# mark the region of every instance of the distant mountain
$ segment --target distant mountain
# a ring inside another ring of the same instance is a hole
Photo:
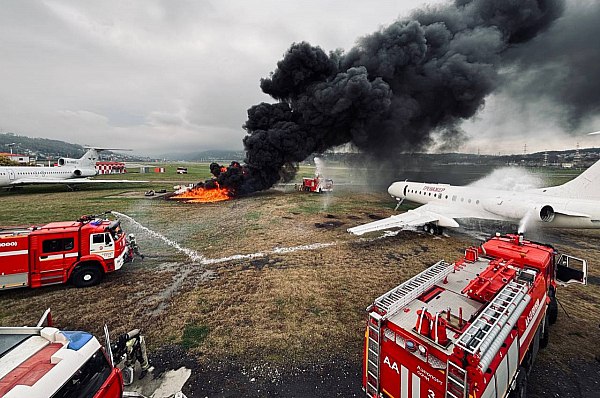
[[[12,145],[12,152],[30,156],[34,159],[42,160],[49,159],[55,159],[62,157],[79,158],[86,152],[83,146],[62,141],[43,138],[34,138],[18,135],[11,133],[0,133],[0,152],[5,152],[10,153]],[[116,153],[109,151],[105,151],[100,153],[100,159],[124,161],[155,161],[152,158],[136,156],[126,153]]]
[[[7,133],[0,133],[0,152],[10,152],[12,143],[12,152],[21,154],[35,156],[42,158],[50,157],[54,158],[61,157],[68,157],[77,158],[82,156],[84,152],[84,148],[80,145],[73,144],[62,141],[42,138],[34,138]]]

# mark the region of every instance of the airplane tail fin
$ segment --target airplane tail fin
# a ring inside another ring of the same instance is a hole
[[[99,158],[98,151],[94,148],[89,148],[84,154],[81,158],[77,159],[77,164],[79,167],[86,168],[95,168],[97,162]]]
[[[77,159],[77,163],[80,167],[95,168],[96,163],[99,159],[99,152],[106,151],[131,151],[131,149],[109,148],[85,147],[87,150],[81,158]]]
[[[552,190],[559,190],[562,195],[573,198],[586,199],[600,199],[600,160],[599,160],[577,177],[574,179],[566,183],[556,187],[549,188],[542,190],[545,192]]]

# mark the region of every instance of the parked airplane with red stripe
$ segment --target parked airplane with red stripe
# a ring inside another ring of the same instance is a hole
[[[65,184],[70,185],[86,183],[142,183],[148,181],[122,180],[108,180],[90,179],[89,177],[97,176],[98,172],[95,167],[99,157],[98,153],[108,149],[90,148],[80,159],[60,158],[56,167],[10,166],[4,166],[0,167],[0,187],[12,187],[25,185],[44,184]]]
[[[431,233],[439,233],[446,227],[454,228],[459,227],[459,219],[480,219],[506,221],[518,223],[531,223],[542,227],[565,228],[600,228],[600,160],[576,178],[563,185],[517,192],[466,186],[454,186],[447,184],[435,184],[405,181],[392,183],[387,192],[398,201],[398,205],[407,200],[424,205],[415,209],[380,220],[348,229],[352,233],[358,235],[374,231],[411,226],[423,226],[424,230]]]

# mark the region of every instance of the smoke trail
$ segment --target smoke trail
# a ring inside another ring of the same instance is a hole
[[[399,151],[415,151],[432,144],[431,132],[437,132],[449,142],[461,136],[459,122],[472,116],[483,107],[485,97],[498,86],[498,67],[506,49],[533,38],[563,13],[564,0],[456,0],[453,4],[441,7],[429,7],[414,13],[411,20],[401,20],[359,40],[357,46],[345,53],[338,51],[327,54],[320,48],[305,42],[294,43],[269,77],[261,80],[261,89],[279,102],[273,104],[263,103],[250,107],[245,127],[247,134],[243,141],[246,150],[245,171],[236,188],[236,192],[241,194],[269,188],[280,179],[285,179],[295,172],[294,164],[334,146],[350,142],[364,152],[384,159]]]

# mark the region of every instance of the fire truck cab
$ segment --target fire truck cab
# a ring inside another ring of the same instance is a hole
[[[50,326],[41,326],[49,312],[47,311],[36,327],[0,327],[0,396],[7,398],[65,398],[69,397],[102,398],[121,398],[123,394],[123,378],[120,370],[113,366],[111,359],[94,336],[88,333],[79,331],[62,331]]]
[[[463,258],[454,263],[439,262],[379,297],[367,308],[368,316],[364,349],[363,389],[368,397],[405,398],[485,398],[520,397],[526,389],[527,377],[539,349],[548,345],[549,324],[556,322],[558,311],[556,295],[557,284],[586,283],[587,265],[585,260],[560,254],[551,246],[524,240],[522,235],[497,235],[479,246],[467,249]]]
[[[90,286],[99,282],[105,274],[120,269],[124,262],[128,249],[125,236],[120,226],[120,222],[91,217],[84,218],[77,221],[53,222],[40,227],[0,229],[0,290],[25,286],[36,287],[64,283],[70,280],[75,286],[82,287]]]

